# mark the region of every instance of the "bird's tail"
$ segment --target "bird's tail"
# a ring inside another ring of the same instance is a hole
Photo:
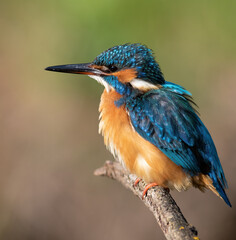
[[[206,187],[208,188],[219,197],[225,201],[228,206],[232,207],[232,206],[226,194],[223,186],[222,185],[222,184],[216,176],[213,176],[203,175],[203,181]]]

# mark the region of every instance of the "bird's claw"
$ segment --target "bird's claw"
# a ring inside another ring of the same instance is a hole
[[[133,186],[136,187],[136,185],[142,180],[139,178],[137,178],[134,183]]]
[[[156,186],[158,186],[158,184],[154,182],[155,183],[151,183],[146,186],[143,192],[142,197],[142,201],[146,195],[148,190],[153,187]]]

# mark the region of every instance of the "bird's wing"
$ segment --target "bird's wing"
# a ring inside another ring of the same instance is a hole
[[[135,98],[125,105],[129,113],[132,125],[141,136],[156,146],[176,164],[182,167],[187,172],[193,176],[200,173],[207,174],[214,180],[218,182],[224,187],[226,186],[226,180],[212,139],[209,133],[191,105],[191,100],[188,92],[179,86],[174,84],[167,84],[160,89],[152,90]]]

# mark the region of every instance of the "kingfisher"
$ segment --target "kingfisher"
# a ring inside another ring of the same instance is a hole
[[[119,160],[128,171],[137,176],[136,185],[141,178],[146,182],[147,186],[144,191],[144,197],[149,188],[157,185],[163,187],[180,191],[195,187],[202,191],[209,189],[223,200],[231,207],[231,204],[225,192],[227,182],[212,137],[203,123],[200,119],[190,92],[183,87],[174,83],[166,81],[156,60],[152,50],[139,43],[131,44],[130,43],[112,47],[98,55],[92,63],[61,65],[47,67],[45,70],[67,73],[85,74],[102,84],[105,88],[102,94],[99,109],[100,114],[99,121],[99,132],[103,135],[105,145],[115,158]]]

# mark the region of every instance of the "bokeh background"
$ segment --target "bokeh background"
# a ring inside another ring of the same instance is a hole
[[[114,45],[130,42],[144,43],[154,50],[166,79],[184,86],[193,93],[194,98],[200,108],[201,117],[213,136],[229,185],[228,195],[233,205],[232,209],[210,192],[203,194],[195,188],[183,193],[173,192],[173,195],[189,222],[196,226],[202,239],[232,239],[235,235],[236,213],[236,163],[235,159],[236,125],[235,91],[236,61],[236,2],[228,0],[200,1],[182,0],[178,1],[156,0],[151,1],[103,0],[40,0],[0,1],[0,27],[1,31],[0,44],[0,119],[1,123],[0,154],[0,239],[18,240],[55,239],[61,240],[68,239],[125,239],[165,239],[152,215],[138,198],[114,181],[93,176],[93,171],[107,160],[112,158],[103,145],[103,139],[98,134],[98,106],[103,87],[87,77],[47,72],[43,69],[51,65],[88,62],[94,59],[100,52]]]

